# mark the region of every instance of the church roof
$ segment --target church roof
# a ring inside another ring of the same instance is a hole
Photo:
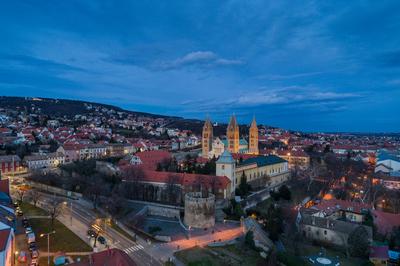
[[[231,164],[235,163],[235,162],[230,152],[226,150],[220,155],[220,156],[216,163],[223,164]]]
[[[241,164],[240,162],[239,167],[242,166],[256,163],[258,168],[263,166],[270,165],[287,162],[287,161],[283,159],[280,157],[273,155],[269,155],[267,156],[259,156],[251,158],[244,160]]]
[[[244,145],[242,146],[247,145],[248,145],[248,144],[247,140],[242,138],[243,139],[239,139],[239,145]],[[225,139],[221,140],[225,147],[229,146],[228,145],[228,141],[225,137]]]

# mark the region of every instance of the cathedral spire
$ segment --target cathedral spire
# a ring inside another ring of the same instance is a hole
[[[228,146],[227,148],[229,152],[234,153],[238,153],[239,151],[239,127],[236,118],[237,117],[233,114],[230,119],[229,126],[228,124],[227,130],[227,134],[226,134],[228,142]]]
[[[209,154],[209,153],[212,149],[213,133],[213,128],[212,124],[208,115],[207,116],[203,127],[202,136],[202,155],[204,158],[208,158]]]
[[[254,115],[253,118],[252,122],[250,126],[249,133],[249,153],[253,154],[257,154],[259,153],[258,144],[258,129],[255,117]]]

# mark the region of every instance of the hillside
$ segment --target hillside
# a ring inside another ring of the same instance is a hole
[[[89,102],[85,101],[74,100],[58,99],[44,98],[22,97],[16,97],[0,96],[0,108],[19,111],[31,112],[32,108],[36,109],[40,108],[40,112],[44,115],[59,116],[66,116],[70,117],[79,114],[86,114],[93,111],[87,108],[89,106],[104,108],[118,112],[124,112],[138,116],[142,116],[154,118],[167,118],[174,120],[183,118],[177,117],[172,117],[155,114],[125,110],[119,107],[114,106],[105,104]]]

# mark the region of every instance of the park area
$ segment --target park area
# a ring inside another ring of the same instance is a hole
[[[82,260],[87,260],[87,252],[91,252],[92,248],[57,219],[54,220],[53,225],[46,210],[40,208],[26,202],[22,202],[20,205],[25,217],[28,217],[29,224],[35,234],[37,244],[40,254],[39,261],[40,265],[47,265],[47,249],[48,245],[46,236],[41,237],[40,235],[55,231],[55,233],[50,235],[50,244],[49,246],[50,254],[73,253],[74,255],[69,257],[75,260],[79,259]],[[25,234],[19,234],[17,237],[18,250],[22,251],[26,251],[27,247]],[[50,265],[53,265],[53,256],[50,256]],[[23,231],[22,227],[19,231]]]

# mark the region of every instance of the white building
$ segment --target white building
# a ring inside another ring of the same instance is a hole
[[[56,152],[57,153],[52,153],[40,155],[35,155],[27,156],[23,159],[28,169],[33,169],[50,168],[57,167],[65,163],[65,157],[62,153]]]
[[[381,172],[387,174],[392,174],[398,172],[400,172],[400,152],[398,151],[394,152],[390,152],[387,150],[383,149],[378,151],[376,163],[375,172]]]

